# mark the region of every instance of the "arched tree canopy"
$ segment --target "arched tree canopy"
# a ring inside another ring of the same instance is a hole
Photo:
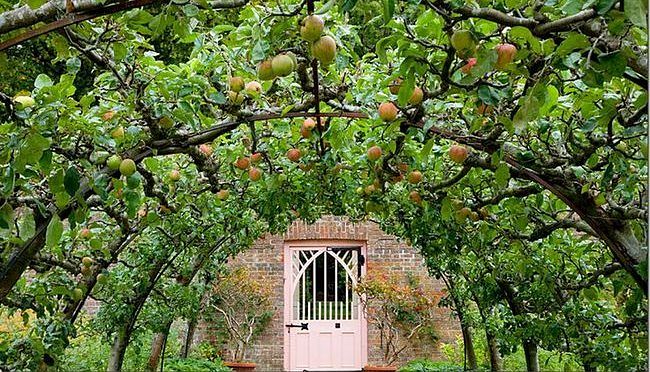
[[[432,274],[445,280],[449,289],[448,304],[458,313],[462,323],[483,329],[507,353],[523,343],[529,368],[535,370],[534,346],[569,354],[586,368],[636,368],[643,365],[647,288],[647,6],[644,1],[482,1],[465,4],[455,1],[334,0],[326,1],[144,1],[122,2],[34,0],[0,4],[0,64],[2,68],[0,123],[0,237],[0,302],[10,311],[31,309],[40,322],[26,349],[34,358],[21,359],[9,350],[22,338],[0,340],[0,359],[18,365],[54,364],[66,347],[85,299],[91,296],[106,304],[99,323],[113,344],[109,369],[119,369],[132,333],[144,328],[158,331],[177,317],[191,317],[215,268],[266,232],[282,232],[295,218],[313,221],[325,213],[372,219],[420,249]],[[312,13],[324,21],[324,30],[312,38],[304,19]]]

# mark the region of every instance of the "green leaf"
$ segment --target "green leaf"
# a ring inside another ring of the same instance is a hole
[[[613,53],[603,54],[598,57],[598,59],[602,68],[601,70],[613,76],[619,77],[623,75],[627,66],[627,58],[620,52],[615,52]]]
[[[78,172],[74,166],[70,166],[67,170],[64,177],[64,184],[65,190],[70,196],[74,196],[78,190],[80,186],[80,176]]]
[[[395,9],[395,1],[393,0],[383,0],[383,8],[384,12],[383,14],[385,23],[388,23],[393,17]]]
[[[49,87],[53,85],[53,82],[47,75],[43,74],[39,74],[36,79],[34,83],[35,88],[40,89],[44,87]]]
[[[624,0],[624,11],[626,16],[630,21],[630,22],[638,27],[647,28],[648,9],[646,0]]]
[[[354,8],[358,0],[342,0],[340,10],[341,8],[341,12],[348,12]]]
[[[57,214],[55,214],[50,221],[47,228],[46,233],[46,246],[52,248],[57,246],[62,236],[63,230],[63,224]]]
[[[558,46],[556,50],[556,54],[561,57],[564,56],[577,49],[582,49],[587,48],[591,46],[589,39],[584,35],[576,33],[570,33],[568,37]]]
[[[16,157],[15,165],[18,170],[24,169],[25,165],[29,165],[37,163],[41,159],[44,150],[48,148],[50,144],[50,140],[37,133],[31,133],[25,140]]]
[[[0,208],[0,228],[7,229],[9,229],[13,224],[14,216],[14,212],[11,206],[7,203]]]
[[[497,168],[494,173],[496,182],[499,187],[502,188],[506,187],[510,178],[509,168],[508,168],[507,164],[503,163],[497,167]]]
[[[413,75],[408,75],[402,82],[398,94],[398,102],[400,106],[404,106],[407,102],[411,96],[414,90],[415,84]]]
[[[27,0],[26,2],[28,6],[32,9],[35,9],[40,7],[48,1],[49,0]]]
[[[609,11],[618,0],[598,0],[595,7],[599,15],[602,15]]]

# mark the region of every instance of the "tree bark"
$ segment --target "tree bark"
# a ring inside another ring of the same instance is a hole
[[[528,372],[539,372],[539,364],[538,355],[537,350],[538,352],[537,344],[530,340],[523,340],[523,346],[525,357]]]
[[[110,351],[108,363],[107,368],[107,372],[120,372],[123,363],[125,352],[129,342],[132,330],[129,326],[125,324],[124,326],[120,327],[114,338],[113,344]]]
[[[491,371],[496,372],[501,372],[503,369],[503,364],[500,353],[498,347],[497,339],[491,332],[486,329],[485,334],[486,332],[486,338],[488,346],[488,351],[490,359]]]
[[[179,354],[180,358],[187,358],[192,345],[195,332],[198,321],[198,316],[195,316],[187,322],[187,330],[183,344]]]
[[[470,327],[461,322],[461,326],[464,348],[464,354],[466,361],[466,366],[467,370],[473,371],[478,369],[478,365],[471,331]]]
[[[168,337],[170,328],[172,324],[172,321],[169,321],[165,326],[162,332],[158,332],[154,335],[152,343],[150,355],[146,366],[145,371],[149,372],[153,372],[157,369],[163,349],[163,347]]]

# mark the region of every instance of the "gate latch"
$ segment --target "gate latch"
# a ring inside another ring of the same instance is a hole
[[[308,323],[303,323],[299,324],[286,324],[285,327],[290,328],[300,328],[300,330],[308,330]]]

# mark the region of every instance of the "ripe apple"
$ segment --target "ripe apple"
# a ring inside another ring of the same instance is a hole
[[[306,139],[310,138],[312,133],[311,129],[307,129],[309,128],[303,124],[300,129],[300,133],[302,137]]]
[[[452,47],[456,50],[457,55],[461,58],[465,58],[473,55],[476,49],[477,42],[476,38],[472,32],[468,30],[458,30],[453,33],[451,37],[451,43]]]
[[[84,228],[80,230],[79,236],[84,239],[86,239],[90,238],[91,234],[91,232],[88,228]]]
[[[382,149],[378,146],[375,145],[375,146],[370,147],[367,151],[367,156],[369,160],[373,161],[377,160],[381,157],[382,153]]]
[[[393,121],[397,118],[398,111],[397,107],[391,102],[384,102],[380,104],[378,109],[380,118],[385,121]]]
[[[311,130],[315,128],[316,124],[317,124],[315,120],[311,118],[306,118],[303,123],[303,127],[304,126],[309,130]]]
[[[324,22],[320,16],[316,15],[309,15],[302,20],[300,30],[300,34],[303,39],[310,42],[313,42],[319,39],[321,35],[324,28]]]
[[[89,257],[84,257],[83,256],[82,261],[83,266],[88,267],[90,267],[93,263],[93,259]]]
[[[271,80],[275,78],[275,76],[273,70],[272,63],[270,59],[266,59],[268,60],[263,61],[258,64],[258,78],[263,81],[267,80]]]
[[[114,154],[107,159],[106,163],[110,170],[118,170],[122,161],[121,157],[118,155]]]
[[[174,182],[179,181],[181,177],[181,173],[178,170],[174,169],[169,172],[169,179]]]
[[[235,92],[239,92],[244,89],[244,84],[245,86],[244,80],[242,77],[238,76],[234,76],[229,78],[229,84],[230,90]]]
[[[284,54],[279,54],[272,59],[272,66],[273,74],[280,77],[287,76],[293,72],[294,65],[292,59],[288,55]]]
[[[102,116],[102,120],[105,121],[110,121],[115,115],[115,111],[111,110],[107,110]]]
[[[401,86],[403,79],[399,78],[396,78],[389,86],[389,90],[392,94],[397,95]]]
[[[418,87],[415,87],[413,92],[411,96],[408,101],[409,104],[414,105],[418,105],[422,102],[424,95],[424,93],[422,89]]]
[[[208,144],[201,144],[199,147],[199,151],[204,155],[207,157],[209,157],[212,155],[213,151],[212,146]]]
[[[452,145],[449,150],[449,155],[452,161],[453,161],[457,163],[463,163],[466,159],[468,157],[468,153],[467,149],[463,146],[457,145]]]
[[[248,173],[249,175],[250,180],[255,182],[260,180],[262,175],[262,173],[260,169],[255,167],[251,167]]]
[[[135,173],[136,169],[136,165],[134,161],[131,159],[124,159],[120,164],[119,169],[120,173],[126,177],[130,176]]]
[[[253,95],[258,95],[262,93],[262,87],[260,83],[256,81],[251,81],[245,85],[245,91],[250,94]]]
[[[35,105],[35,101],[31,96],[23,95],[19,95],[21,96],[16,96],[14,99],[15,102],[17,102],[22,105],[23,108],[26,108],[31,107]]]
[[[496,46],[497,56],[498,56],[496,66],[499,70],[504,68],[513,61],[515,57],[517,52],[517,48],[512,44],[504,43],[505,44],[500,44]]]
[[[249,158],[245,157],[241,157],[236,160],[234,164],[237,168],[241,170],[245,170],[249,168],[250,164],[250,162]]]
[[[417,204],[420,204],[422,201],[422,199],[418,191],[412,190],[409,195],[410,200]]]
[[[327,65],[333,62],[335,58],[337,49],[335,41],[332,37],[328,36],[323,36],[315,42],[312,46],[312,53],[314,57],[323,65]]]
[[[468,74],[471,72],[472,68],[476,65],[477,61],[477,58],[470,58],[466,61],[468,62],[460,68],[463,73]]]
[[[116,127],[112,132],[111,130],[111,135],[113,139],[117,140],[121,140],[124,138],[125,132],[123,127],[121,126]]]
[[[286,153],[287,158],[293,162],[298,162],[301,156],[301,151],[298,149],[295,148],[288,150],[287,155]]]
[[[225,189],[220,189],[216,194],[217,198],[222,201],[227,199],[229,196],[229,190]]]
[[[262,159],[262,154],[258,152],[255,153],[250,156],[250,161],[253,163],[257,163],[261,161]]]
[[[419,171],[415,170],[411,172],[410,172],[407,177],[408,182],[412,184],[417,184],[421,182],[423,177],[422,173]]]

